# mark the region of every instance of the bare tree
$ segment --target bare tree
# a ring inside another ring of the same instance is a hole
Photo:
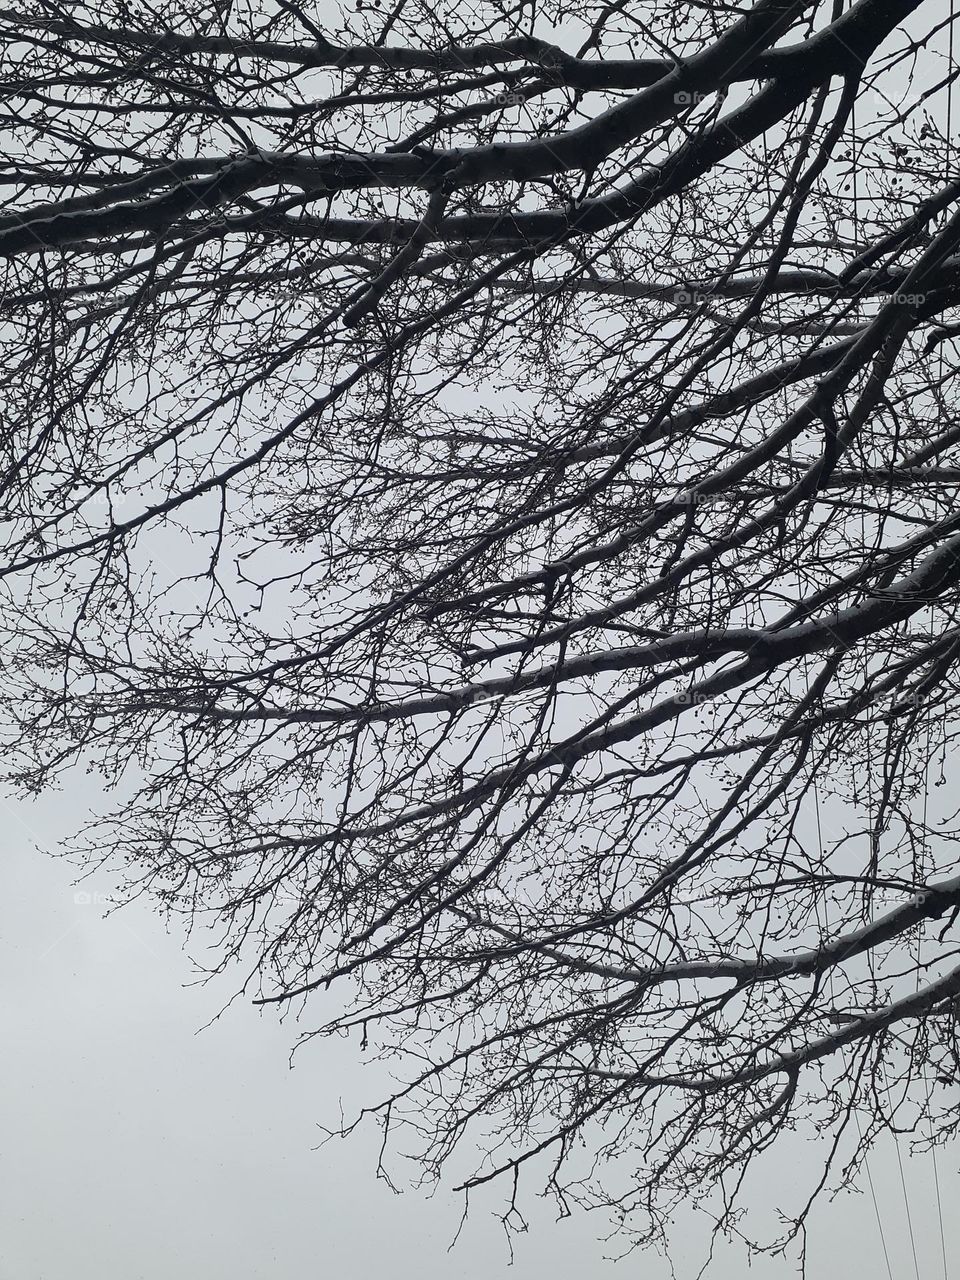
[[[560,1199],[606,1204],[641,1241],[657,1239],[679,1197],[714,1184],[726,1227],[750,1164],[800,1119],[824,1132],[824,1179],[852,1179],[871,1140],[888,1125],[942,1142],[957,1128],[959,823],[942,784],[952,768],[960,653],[960,426],[956,421],[960,284],[960,182],[951,132],[954,13],[933,0],[760,0],[749,6],[633,0],[504,4],[372,0],[338,16],[285,1],[71,4],[29,0],[3,21],[3,459],[5,692],[15,781],[37,789],[78,758],[101,772],[122,799],[90,842],[161,903],[221,928],[221,966],[246,963],[253,995],[310,1018],[307,1034],[352,1031],[394,1057],[402,1081],[377,1114],[414,1135],[429,1173],[457,1149],[482,1152],[467,1188],[505,1173],[511,1197],[529,1160]]]

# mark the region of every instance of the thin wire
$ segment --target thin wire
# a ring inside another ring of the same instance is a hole
[[[952,154],[953,100],[953,83],[955,20],[955,0],[951,0],[948,45],[948,74],[946,112],[947,116],[945,170],[949,181]],[[928,1081],[927,1111],[931,1140],[931,1150],[939,1227],[943,1280],[948,1280],[948,1269],[941,1192],[932,1115],[930,1111],[930,1099],[932,1092],[932,1081]],[[924,825],[926,829],[929,788],[929,771],[931,732],[930,714],[928,709],[927,724],[927,750],[925,762]],[[939,352],[940,378],[940,395],[943,396],[944,357],[942,343]],[[933,618],[933,608],[931,604],[931,625]]]
[[[932,1081],[927,1079],[927,1111],[931,1142],[931,1149],[936,1197],[943,1271],[943,1280],[948,1280],[946,1245],[936,1147],[930,1103],[932,1094]],[[927,714],[927,740],[924,764],[923,828],[926,837],[929,794],[929,767],[931,754],[932,732],[931,715],[928,707]],[[917,984],[919,989],[919,975],[920,943],[918,939],[918,961]],[[933,628],[933,608],[931,604],[931,632]],[[941,365],[943,359],[941,352]]]
[[[905,1208],[916,1277],[916,1280],[920,1280],[920,1272],[914,1232],[900,1145],[898,1134],[894,1130],[894,1140],[897,1156]]]
[[[856,106],[854,101],[850,117],[850,135],[852,159],[852,236],[855,253],[859,251],[859,217],[860,211],[858,181],[859,158],[857,152],[857,129]],[[879,1232],[888,1280],[893,1280],[891,1263],[868,1155],[864,1151],[864,1165]],[[872,825],[872,741],[869,722],[865,727],[867,812],[871,863],[874,853],[874,833]],[[820,825],[819,795],[815,785],[814,791],[818,830],[822,848],[822,831]],[[861,544],[866,551],[866,535],[865,514],[861,509]],[[867,650],[865,645],[863,655],[865,688],[868,684],[869,674]],[[862,1145],[863,1134],[859,1113],[854,1110],[856,1122]],[[868,913],[872,917],[872,891],[868,889]],[[872,951],[868,956],[869,969],[873,979]],[[829,978],[832,993],[832,972]]]
[[[864,1166],[866,1171],[868,1184],[876,1216],[888,1278],[888,1280],[894,1280],[884,1232],[883,1222],[880,1212],[868,1157],[864,1155]],[[863,1138],[862,1129],[858,1112],[854,1111],[856,1121],[862,1144]]]
[[[953,86],[954,44],[955,1],[951,0],[950,20],[948,42],[948,73],[949,77],[947,85],[947,118],[945,168],[946,175],[949,181],[952,144],[952,108]]]
[[[856,106],[854,102],[850,118],[850,131],[852,159],[852,235],[855,253],[859,252],[860,232],[859,221],[860,209],[858,175],[859,166]],[[869,722],[865,725],[866,783],[866,805],[870,847],[870,865],[872,870],[873,858],[879,856],[879,833],[874,830],[872,819],[872,776],[873,762],[871,726]],[[864,1165],[877,1222],[888,1278],[894,1280],[881,1216],[868,1155],[864,1152]],[[863,660],[865,689],[869,681],[868,649],[864,646]],[[872,921],[873,909],[873,888],[868,886],[866,906],[869,917]],[[866,552],[866,529],[865,514],[861,509],[861,542]],[[871,979],[875,981],[872,950],[868,955],[868,963]],[[862,1144],[863,1136],[859,1113],[854,1111]],[[819,824],[819,809],[818,796],[817,801],[817,815]],[[906,1198],[905,1182],[903,1191]]]
[[[947,1254],[946,1249],[943,1216],[940,1185],[937,1160],[936,1145],[931,1145],[931,1151],[933,1162],[934,1177],[940,1236],[943,1273],[943,1280],[948,1280]],[[932,1133],[932,1120],[931,1122],[931,1135]]]

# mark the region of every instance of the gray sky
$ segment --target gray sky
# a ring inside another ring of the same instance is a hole
[[[65,835],[97,798],[86,783],[32,805],[6,806],[2,826],[4,889],[0,902],[0,975],[4,1015],[1,1106],[0,1280],[165,1280],[172,1276],[235,1280],[321,1275],[350,1280],[382,1275],[394,1280],[489,1280],[512,1274],[527,1280],[573,1276],[667,1278],[670,1268],[651,1253],[608,1262],[610,1248],[596,1241],[606,1224],[595,1214],[558,1222],[548,1202],[532,1202],[529,1233],[516,1240],[513,1272],[492,1200],[475,1208],[456,1248],[447,1252],[460,1216],[460,1200],[451,1194],[395,1193],[374,1178],[376,1145],[374,1132],[316,1150],[319,1123],[335,1123],[341,1094],[347,1107],[376,1092],[373,1071],[358,1072],[355,1044],[315,1042],[287,1069],[296,1028],[239,1001],[200,1035],[234,986],[184,986],[194,975],[177,935],[166,932],[144,903],[107,916],[103,904],[76,902],[71,865],[38,851]],[[872,1202],[865,1191],[823,1206],[812,1221],[808,1274],[812,1280],[836,1280],[847,1269],[882,1278],[888,1275]],[[902,1153],[921,1280],[938,1280],[943,1275],[931,1156],[910,1157],[904,1142]],[[870,1161],[894,1280],[916,1276],[896,1152],[890,1145]],[[766,1164],[770,1205],[814,1167],[814,1143],[778,1153]],[[960,1259],[958,1149],[938,1157],[949,1258]],[[694,1276],[705,1254],[703,1217],[693,1211],[678,1225],[678,1280]],[[723,1245],[709,1275],[742,1278],[746,1261],[739,1247]],[[759,1280],[792,1274],[784,1261],[759,1263],[749,1274]],[[98,874],[79,891],[109,896],[110,878]]]
[[[37,803],[0,808],[0,838],[4,871],[0,901],[0,996],[4,1016],[0,1055],[0,1280],[274,1280],[318,1276],[347,1280],[495,1280],[499,1277],[667,1280],[671,1267],[651,1253],[606,1262],[613,1248],[598,1242],[606,1221],[582,1214],[556,1224],[551,1204],[527,1201],[531,1230],[514,1241],[516,1263],[511,1273],[504,1233],[492,1210],[499,1199],[480,1200],[451,1253],[462,1204],[452,1193],[396,1195],[374,1177],[377,1142],[373,1131],[316,1150],[320,1123],[335,1123],[341,1095],[347,1111],[376,1090],[371,1071],[358,1072],[356,1044],[315,1042],[287,1068],[296,1028],[239,1001],[201,1033],[234,989],[228,980],[215,986],[186,985],[195,977],[177,934],[168,934],[144,903],[104,918],[104,905],[76,900],[77,892],[107,898],[113,885],[104,873],[76,887],[72,867],[41,852],[67,837],[98,797],[86,779]],[[930,1155],[911,1157],[904,1140],[899,1153],[889,1142],[870,1159],[893,1280],[939,1280],[943,1276],[939,1217]],[[844,1280],[845,1275],[889,1276],[867,1179],[860,1194],[823,1204],[810,1222],[809,1280]],[[808,1136],[766,1160],[767,1188],[752,1199],[760,1216],[816,1167],[816,1141]],[[960,1148],[938,1159],[948,1257],[960,1276]],[[704,1218],[693,1208],[677,1226],[676,1275],[682,1280],[695,1277],[707,1250]],[[721,1245],[709,1275],[724,1280],[745,1276],[745,1253],[735,1245]],[[792,1271],[782,1260],[754,1264],[750,1280],[778,1280]],[[908,1195],[917,1259],[915,1266],[903,1189]]]

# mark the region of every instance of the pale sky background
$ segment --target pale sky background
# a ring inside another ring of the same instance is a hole
[[[356,1043],[315,1042],[288,1068],[297,1028],[240,1000],[204,1031],[240,978],[199,987],[178,933],[168,934],[144,902],[104,918],[105,906],[76,900],[78,892],[109,898],[113,885],[105,873],[76,886],[75,869],[47,853],[74,831],[91,807],[103,808],[95,783],[85,777],[34,803],[8,803],[0,809],[0,1009],[0,1280],[283,1280],[313,1276],[342,1280],[496,1280],[500,1277],[668,1280],[671,1266],[655,1255],[635,1253],[620,1263],[606,1260],[613,1247],[599,1243],[606,1220],[583,1213],[557,1224],[551,1203],[529,1203],[530,1231],[516,1240],[512,1271],[503,1231],[493,1212],[500,1199],[477,1199],[458,1244],[448,1253],[460,1219],[461,1199],[448,1192],[395,1194],[375,1177],[377,1135],[373,1130],[317,1150],[320,1123],[335,1124],[341,1095],[348,1113],[361,1097],[377,1094],[369,1072],[358,1071]],[[942,1280],[941,1241],[931,1156],[911,1157],[904,1139],[899,1154],[889,1142],[870,1159],[890,1263],[889,1274],[869,1188],[822,1205],[810,1221],[808,1280],[843,1280],[846,1275],[912,1280]],[[950,1280],[960,1276],[960,1145],[938,1158]],[[816,1166],[816,1138],[805,1139],[767,1159],[768,1209]],[[677,1280],[692,1280],[704,1260],[707,1240],[702,1217],[693,1209],[677,1226]],[[726,1280],[745,1277],[746,1258],[740,1247],[720,1245],[708,1276]],[[794,1272],[783,1259],[753,1264],[750,1280],[777,1280]],[[908,1196],[917,1260],[915,1264],[903,1190]]]
[[[375,1177],[375,1131],[317,1149],[319,1123],[336,1123],[341,1094],[347,1109],[376,1090],[371,1071],[358,1071],[355,1043],[315,1042],[287,1067],[296,1028],[239,1000],[203,1032],[238,982],[198,987],[178,934],[167,932],[144,903],[107,915],[103,904],[75,902],[74,869],[36,846],[54,847],[98,800],[94,784],[85,778],[38,803],[7,805],[2,811],[3,892],[0,896],[0,995],[4,1016],[0,1102],[0,1280],[285,1280],[289,1277],[334,1277],[338,1280],[495,1280],[499,1277],[667,1280],[669,1265],[651,1252],[611,1262],[600,1215],[582,1214],[558,1223],[549,1202],[533,1202],[528,1234],[516,1240],[513,1270],[493,1204],[478,1201],[456,1247],[447,1253],[460,1217],[461,1201],[450,1193],[393,1192]],[[904,1140],[902,1154],[919,1264],[915,1269],[896,1151],[890,1144],[870,1160],[894,1280],[940,1280],[943,1272],[931,1157],[910,1157]],[[845,1274],[888,1276],[873,1206],[864,1180],[863,1193],[823,1205],[810,1222],[809,1280],[836,1280]],[[951,1277],[960,1273],[960,1148],[938,1157]],[[815,1143],[807,1134],[800,1149],[775,1153],[766,1165],[771,1204],[814,1167]],[[677,1280],[693,1279],[705,1256],[706,1238],[702,1217],[694,1212],[678,1224]],[[721,1245],[709,1275],[727,1280],[745,1276],[746,1257],[738,1246]],[[784,1260],[755,1264],[750,1277],[763,1280],[794,1274]],[[99,872],[78,891],[109,896],[110,879]]]

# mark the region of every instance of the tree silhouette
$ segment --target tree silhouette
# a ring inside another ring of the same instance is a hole
[[[960,282],[960,182],[951,135],[954,14],[931,0],[761,0],[750,6],[632,0],[527,4],[366,2],[338,15],[284,1],[68,4],[29,0],[3,12],[2,329],[5,700],[13,781],[37,790],[79,759],[118,789],[118,809],[93,829],[89,852],[126,868],[131,888],[221,929],[220,968],[245,963],[254,997],[311,1018],[309,1034],[354,1031],[394,1059],[400,1083],[377,1111],[388,1132],[401,1125],[431,1174],[456,1150],[481,1152],[467,1187],[537,1167],[561,1202],[604,1203],[641,1242],[658,1238],[679,1198],[717,1185],[727,1227],[746,1168],[801,1119],[825,1131],[825,1178],[852,1179],[872,1138],[891,1125],[942,1142],[957,1128],[959,827],[949,788],[960,660],[960,426],[956,420]]]

